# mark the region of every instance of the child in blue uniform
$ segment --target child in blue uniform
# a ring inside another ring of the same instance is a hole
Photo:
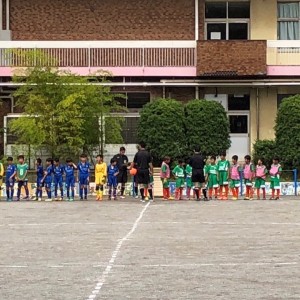
[[[67,199],[70,201],[74,201],[74,197],[75,195],[74,191],[75,187],[75,176],[74,172],[77,168],[75,164],[73,163],[71,159],[67,159],[66,161],[66,165],[64,169],[64,170],[66,177],[66,181]],[[70,195],[70,187],[71,189],[71,198]]]
[[[56,202],[57,200],[62,201],[63,199],[63,180],[64,168],[60,163],[59,159],[57,158],[55,159],[54,160],[54,164],[53,168],[54,176],[54,181],[55,191],[54,189],[55,197]],[[62,197],[58,198],[58,186],[59,187],[61,194],[61,196]]]
[[[108,177],[109,195],[109,200],[114,199],[112,200],[116,200],[117,192],[117,186],[118,184],[117,177],[119,173],[119,170],[117,166],[117,160],[113,159],[111,159],[111,163],[108,167],[108,172],[107,170]]]
[[[14,192],[14,188],[16,172],[16,167],[13,163],[13,158],[8,156],[7,161],[6,176],[6,189],[7,201],[11,201],[13,200]]]
[[[49,202],[53,201],[52,200],[51,190],[53,177],[52,178],[53,172],[53,160],[50,158],[49,157],[46,161],[46,169],[44,172],[44,176],[42,180],[43,183],[44,181],[46,191],[48,196],[46,200],[44,201]]]
[[[88,187],[89,183],[90,164],[87,161],[87,156],[84,154],[83,153],[80,157],[80,161],[77,167],[78,169],[78,180],[80,187],[80,200],[83,200],[83,195],[85,200],[87,200]]]
[[[42,199],[42,189],[44,185],[43,181],[42,181],[44,176],[44,172],[43,168],[42,161],[39,157],[36,161],[36,174],[37,178],[36,185],[36,200],[41,201]]]

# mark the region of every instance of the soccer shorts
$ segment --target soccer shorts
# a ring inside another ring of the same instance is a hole
[[[44,185],[46,189],[51,189],[52,185],[52,181],[45,181],[45,184]]]
[[[265,184],[265,180],[262,178],[256,178],[255,183],[255,188],[260,189],[260,188],[264,188],[266,187]]]
[[[230,188],[236,188],[240,187],[240,180],[236,180],[232,179],[230,182]]]
[[[170,179],[165,178],[161,178],[162,184],[164,189],[165,188],[169,188],[170,185],[169,180]]]
[[[252,181],[248,179],[244,179],[244,184],[249,187],[252,187],[253,185]]]
[[[89,175],[83,175],[85,176],[81,175],[79,178],[79,182],[81,186],[82,185],[87,186],[89,184],[88,177],[89,179]]]
[[[280,190],[280,179],[276,177],[271,177],[270,186],[271,189]]]
[[[227,185],[229,184],[228,179],[228,175],[227,171],[220,171],[219,174],[219,185],[222,186]]]
[[[36,184],[37,188],[41,188],[44,187],[44,182],[41,182],[43,178],[37,178]]]
[[[6,185],[6,189],[13,188],[14,188],[15,183],[15,179],[9,179],[11,180],[6,180],[5,185]]]
[[[147,185],[150,183],[150,174],[148,169],[138,169],[137,176],[137,180],[138,184],[142,184]]]
[[[109,176],[108,179],[108,186],[111,187],[116,188],[118,184],[117,177],[115,176]]]
[[[176,188],[184,188],[185,184],[185,181],[183,177],[181,178],[182,177],[176,179]]]
[[[55,177],[54,175],[54,182],[55,188],[59,187],[61,190],[63,187],[63,178],[61,177]]]
[[[75,186],[75,177],[73,176],[71,177],[66,177],[66,187],[67,189],[72,188],[76,187]]]
[[[96,173],[95,180],[96,185],[104,185],[106,180],[106,176],[105,178],[104,175],[100,173],[98,173],[97,175]]]
[[[117,178],[118,184],[120,183],[124,184],[127,183],[128,180],[127,171],[120,171],[120,172]]]
[[[195,183],[203,183],[205,182],[205,178],[203,169],[193,169],[192,174],[192,182]]]
[[[18,181],[18,188],[20,189],[22,187],[27,187],[28,183],[28,180],[22,180]]]

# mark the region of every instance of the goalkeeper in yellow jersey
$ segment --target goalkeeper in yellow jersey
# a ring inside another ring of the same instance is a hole
[[[95,181],[96,185],[97,201],[101,201],[103,200],[103,196],[104,184],[106,183],[107,175],[107,165],[104,161],[103,163],[103,157],[102,155],[98,155],[96,158],[97,164],[96,162],[95,169]]]

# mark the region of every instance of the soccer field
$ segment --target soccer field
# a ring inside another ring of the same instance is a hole
[[[134,200],[106,202],[43,203],[31,202],[10,203],[0,202],[1,211],[0,234],[1,247],[0,256],[0,300],[40,300],[44,299],[57,300],[67,300],[108,299],[112,300],[135,299],[267,299],[300,299],[299,279],[300,275],[300,201],[286,198],[280,201],[252,201],[168,202],[141,203]]]

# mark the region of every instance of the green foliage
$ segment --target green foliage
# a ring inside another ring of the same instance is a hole
[[[184,126],[184,108],[181,102],[171,99],[157,99],[156,101],[146,104],[141,112],[138,130],[138,138],[146,143],[152,154],[155,160],[160,160],[166,155],[170,156],[174,159],[179,158],[184,156],[187,150],[186,145],[186,140]]]
[[[285,169],[299,167],[300,163],[300,102],[300,94],[283,100],[278,110],[276,119],[275,132],[276,142],[278,154],[281,160],[284,165]]]
[[[276,156],[276,151],[277,149],[276,144],[274,140],[258,140],[254,143],[253,148],[253,160],[256,164],[259,159],[263,159],[264,163],[268,169],[271,167],[274,156]]]
[[[221,151],[229,149],[231,143],[229,133],[230,133],[228,117],[225,110],[221,104],[215,101],[199,100],[194,100],[187,103],[185,107],[186,116],[185,120],[186,134],[186,138],[189,149],[193,149],[195,146],[199,145],[203,154],[206,155],[219,155]]]
[[[26,84],[20,86],[14,95],[17,99],[17,105],[23,109],[24,113],[24,117],[11,122],[11,126],[10,130],[18,137],[18,143],[23,144],[30,144],[37,148],[47,148],[51,155],[65,158],[67,156],[76,157],[83,149],[90,154],[97,146],[103,154],[105,138],[105,133],[109,135],[115,135],[119,137],[119,142],[123,142],[120,137],[121,127],[120,118],[115,118],[114,123],[115,126],[107,127],[104,131],[103,122],[98,122],[105,117],[109,117],[112,112],[118,112],[122,110],[118,103],[114,100],[114,96],[110,91],[109,87],[98,85],[90,85],[90,81],[97,82],[106,82],[106,76],[101,76],[82,77],[67,71],[62,72],[58,69],[52,66],[56,64],[49,58],[48,63],[44,53],[34,52],[35,53],[27,52],[24,60],[29,67],[24,71],[16,70],[14,78],[14,82],[21,82]],[[15,52],[11,55],[18,56],[18,52]],[[43,63],[35,63],[32,60]]]

